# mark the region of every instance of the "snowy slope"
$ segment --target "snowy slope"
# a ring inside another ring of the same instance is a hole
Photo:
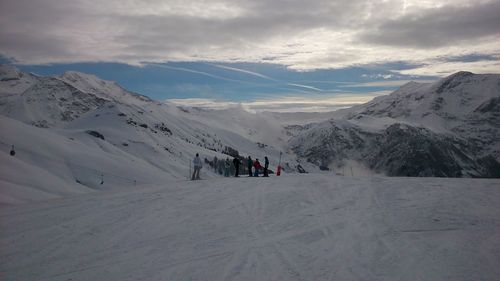
[[[24,194],[11,188],[0,191],[0,203],[22,202],[56,196],[62,196],[81,191],[120,188],[142,184],[157,183],[175,179],[186,179],[189,173],[191,161],[196,153],[200,153],[202,160],[212,161],[215,157],[219,159],[232,158],[237,153],[242,157],[251,156],[262,160],[267,154],[271,163],[270,168],[274,171],[278,163],[280,150],[285,146],[285,142],[279,139],[280,131],[273,133],[280,126],[274,125],[264,130],[265,118],[238,110],[230,110],[226,112],[187,110],[168,104],[158,102],[125,90],[113,82],[101,80],[94,76],[70,71],[59,77],[38,77],[22,73],[11,67],[1,66],[5,77],[16,77],[21,80],[26,79],[28,86],[22,89],[10,79],[0,81],[1,88],[8,92],[0,96],[0,124],[2,131],[0,142],[4,153],[2,165],[8,165],[9,159],[20,161],[34,169],[43,170],[56,180],[67,183],[68,188],[64,194],[45,185],[39,187],[40,196],[31,195],[30,189]],[[0,180],[12,186],[19,184],[16,174],[3,173]],[[287,172],[293,172],[296,165],[294,156],[285,155],[282,160],[286,163]],[[220,177],[206,162],[201,174],[205,178]],[[27,177],[27,185],[37,190],[36,177]],[[14,158],[7,155],[12,144],[18,152]],[[51,157],[50,164],[43,157]]]
[[[145,96],[135,93],[126,90],[113,81],[102,80],[94,75],[73,71],[69,71],[56,78],[67,83],[84,92],[90,93],[98,97],[109,100],[122,103],[140,105],[153,101],[151,99]]]
[[[60,127],[65,123],[76,119],[86,112],[93,110],[104,104],[106,100],[87,93],[80,91],[72,86],[55,78],[47,77],[40,77],[33,85],[17,96],[17,99],[11,98],[10,101],[2,106],[2,113],[7,116],[26,123],[41,127]]]
[[[241,106],[234,106],[224,109],[214,110],[210,109],[192,108],[183,108],[179,113],[180,117],[196,122],[200,122],[211,128],[217,128],[234,132],[256,143],[270,144],[279,148],[284,148],[286,145],[287,136],[281,122],[273,114],[267,113],[250,113]]]
[[[292,175],[264,179],[244,178],[217,179],[195,182],[168,182],[160,186],[124,191],[114,191],[2,208],[0,214],[0,272],[5,280],[219,280],[494,280],[500,275],[500,184],[499,180],[467,179],[352,177],[317,175]]]
[[[2,97],[12,95],[20,94],[35,83],[38,77],[32,74],[20,72],[17,68],[7,65],[0,65],[0,94]]]
[[[27,125],[0,115],[0,127],[3,132],[10,132],[0,137],[2,171],[0,175],[0,180],[4,183],[1,187],[12,186],[12,188],[3,188],[0,197],[0,204],[11,203],[17,200],[23,202],[44,199],[48,197],[57,197],[103,189],[109,189],[129,187],[171,180],[172,176],[141,158],[121,150],[109,142],[93,137],[83,131],[73,131],[60,133]],[[8,153],[11,143],[15,144],[16,155],[11,157]],[[34,194],[29,190],[22,192],[14,186],[22,186],[38,191]],[[104,184],[101,185],[102,175],[104,175]]]
[[[385,116],[395,118],[403,118],[430,126],[433,123],[425,117],[434,114],[451,121],[458,119],[464,118],[475,110],[484,103],[494,98],[498,98],[500,94],[500,75],[496,74],[475,74],[468,72],[458,72],[434,83],[424,83],[410,82],[388,96],[384,96],[378,97],[367,103],[346,110],[351,116],[359,114],[374,116]]]

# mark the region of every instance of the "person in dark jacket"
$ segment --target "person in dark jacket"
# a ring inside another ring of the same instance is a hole
[[[239,159],[235,157],[233,160],[233,162],[235,170],[235,177],[239,177],[239,171],[240,161]]]
[[[259,171],[262,167],[259,161],[258,160],[257,158],[254,162],[253,166],[254,168],[254,177],[258,177],[258,175]]]
[[[253,162],[250,156],[248,156],[247,163],[248,170],[249,176],[250,177],[252,177],[252,170]]]
[[[225,177],[229,177],[230,173],[230,168],[231,166],[229,158],[226,158],[224,168],[224,175]]]
[[[267,156],[265,156],[264,170],[263,174],[265,174],[262,176],[266,177],[269,177],[268,173],[269,161]]]

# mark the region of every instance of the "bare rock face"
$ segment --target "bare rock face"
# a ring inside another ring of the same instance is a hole
[[[464,143],[445,136],[436,134],[425,128],[418,128],[400,124],[394,124],[387,128],[382,135],[382,140],[378,149],[378,153],[369,160],[371,166],[378,170],[384,170],[390,176],[427,176],[450,177],[460,177],[464,175],[462,171],[464,166],[475,166],[473,159],[466,155],[463,150],[466,146]]]

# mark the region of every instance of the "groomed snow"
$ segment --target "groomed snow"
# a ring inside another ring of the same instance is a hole
[[[323,174],[308,174],[266,178],[228,178],[197,181],[171,181],[162,186],[139,186],[134,190],[104,191],[12,206],[2,206],[0,210],[0,279],[5,280],[312,280],[498,280],[500,271],[500,180],[479,179],[397,178],[371,177],[342,177]]]

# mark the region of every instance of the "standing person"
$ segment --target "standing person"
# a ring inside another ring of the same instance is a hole
[[[199,180],[200,178],[199,174],[202,167],[202,163],[198,153],[197,153],[195,158],[193,160],[194,172],[193,170],[192,180]]]
[[[269,161],[267,156],[265,156],[264,170],[263,174],[264,172],[264,177],[269,177],[268,173]]]
[[[219,175],[223,175],[225,163],[226,162],[222,159],[224,158],[222,158],[218,160],[218,171]]]
[[[235,157],[233,160],[233,162],[235,169],[235,177],[239,177],[239,171],[240,161],[239,159]]]
[[[213,164],[215,174],[216,172],[217,174],[217,163],[218,159],[215,155],[214,157]]]
[[[257,158],[254,162],[253,167],[254,165],[254,177],[258,177],[258,175],[259,171],[262,167],[258,159]]]
[[[225,177],[229,177],[230,171],[229,173],[230,169],[230,162],[229,158],[226,158],[225,163],[224,175]]]
[[[248,156],[247,165],[248,169],[249,177],[252,177],[252,170],[253,162],[250,156]]]

